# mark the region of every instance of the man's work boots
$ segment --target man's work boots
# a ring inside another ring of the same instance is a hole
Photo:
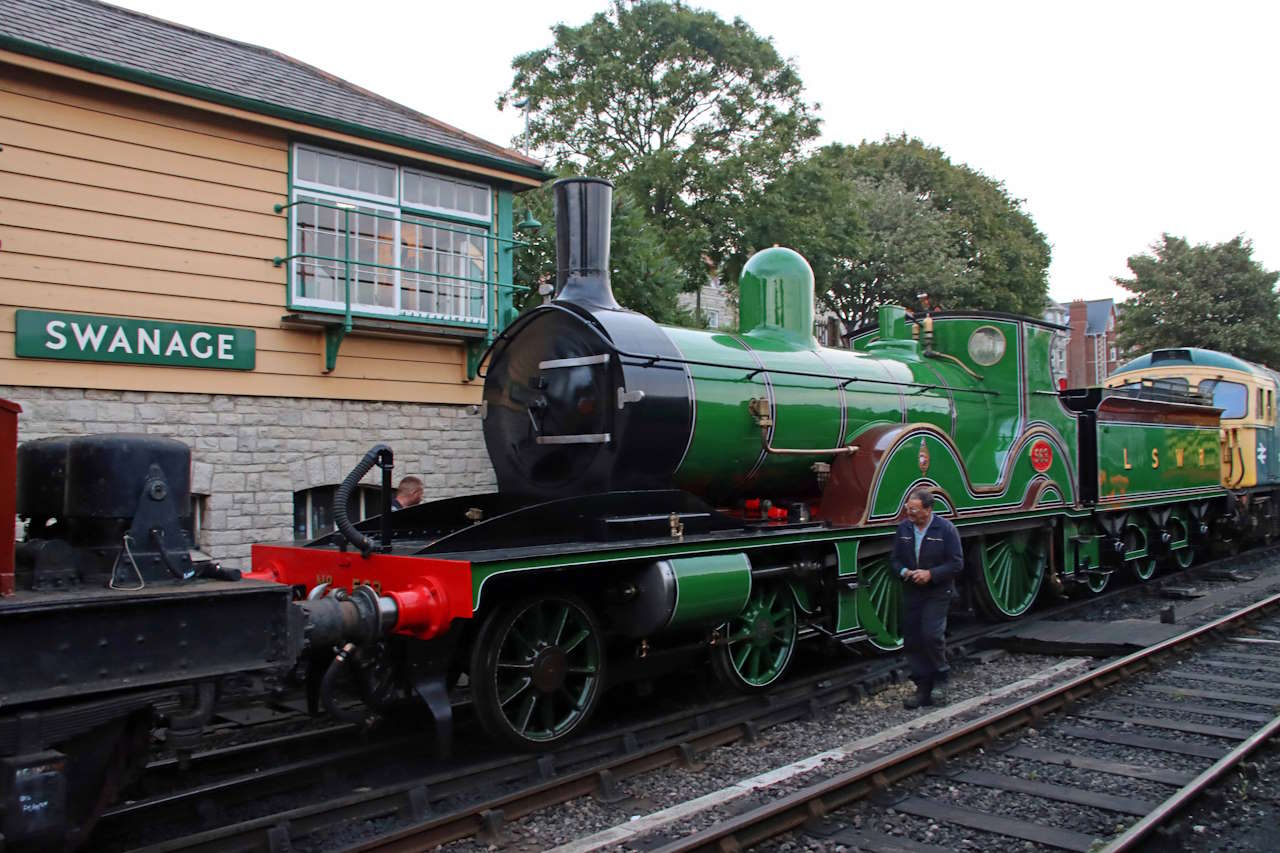
[[[914,694],[903,699],[903,707],[908,710],[913,710],[923,706],[928,706],[933,704],[929,689],[919,686],[918,685]]]

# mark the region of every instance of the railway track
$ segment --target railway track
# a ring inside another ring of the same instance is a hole
[[[1280,630],[1280,595],[1275,595],[1147,649],[1127,656],[950,730],[807,786],[658,849],[662,852],[747,849],[801,828],[813,839],[854,849],[940,851],[962,840],[973,849],[999,849],[1016,840],[1040,849],[1125,851],[1136,847],[1252,753],[1280,733],[1280,658],[1234,641],[1241,630],[1256,621],[1271,633]],[[1099,777],[1120,779],[1126,795],[1102,789]]]
[[[442,762],[425,747],[431,739],[412,732],[362,741],[349,731],[335,732],[326,749],[317,752],[313,735],[299,734],[296,757],[287,755],[288,738],[279,738],[278,751],[270,761],[243,762],[253,755],[251,743],[194,756],[207,769],[225,762],[226,772],[214,779],[178,789],[152,784],[150,789],[167,791],[110,809],[94,838],[105,849],[134,849],[141,840],[152,851],[187,849],[205,850],[282,849],[282,845],[324,847],[318,839],[334,836],[389,836],[370,849],[412,849],[475,835],[491,840],[500,838],[504,822],[579,796],[592,795],[605,800],[619,797],[619,782],[669,765],[694,763],[707,749],[754,738],[767,727],[824,713],[827,708],[862,698],[904,678],[900,658],[882,658],[795,680],[771,696],[725,700],[703,704],[619,730],[600,732],[544,756],[484,756],[479,760]],[[1147,586],[1123,588],[1042,611],[1037,618],[1047,619],[1158,591],[1161,585],[1180,581],[1172,574]],[[962,626],[951,638],[952,649],[961,653],[976,649],[1001,626]],[[1248,561],[1259,564],[1275,557],[1276,549],[1250,554]],[[1207,563],[1187,571],[1213,572],[1216,564]],[[332,743],[344,734],[350,743],[336,750]],[[154,770],[175,771],[172,758]],[[434,768],[430,775],[419,772],[425,764]],[[396,840],[408,831],[413,841]],[[135,828],[148,827],[141,838]]]

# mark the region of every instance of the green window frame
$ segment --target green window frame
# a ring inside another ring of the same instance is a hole
[[[499,273],[494,244],[495,187],[302,143],[295,143],[291,151],[288,308],[334,312],[346,311],[349,285],[351,314],[481,328],[490,327],[491,301]]]

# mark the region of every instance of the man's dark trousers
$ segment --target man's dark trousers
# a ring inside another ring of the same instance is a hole
[[[912,679],[920,689],[928,693],[936,683],[946,683],[949,673],[945,650],[946,621],[952,598],[951,588],[919,590],[908,584],[904,589],[903,632],[905,649]]]
[[[914,525],[909,519],[901,522],[896,530],[891,559],[895,569],[929,569],[932,576],[929,583],[922,586],[909,582],[903,584],[903,637],[912,679],[927,696],[936,683],[946,682],[949,674],[945,653],[945,629],[947,613],[955,591],[955,581],[963,571],[963,552],[958,532],[951,522],[934,513],[922,539],[919,556],[915,554]]]

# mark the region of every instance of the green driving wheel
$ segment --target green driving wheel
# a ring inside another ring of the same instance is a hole
[[[553,594],[528,597],[500,607],[488,615],[474,643],[472,658],[473,697],[477,715],[490,735],[526,749],[552,746],[569,736],[588,720],[603,689],[605,660],[602,632],[587,604],[575,596]]]
[[[792,659],[797,639],[798,622],[795,599],[785,584],[762,583],[754,586],[743,610],[725,623],[721,630],[722,639],[712,649],[712,663],[718,677],[736,689],[745,692],[764,690],[782,678]]]
[[[868,643],[879,649],[889,651],[900,649],[903,643],[901,632],[902,581],[893,573],[889,558],[885,555],[858,562],[858,587],[856,593],[856,606],[859,622],[867,633]]]
[[[1046,538],[1042,530],[1032,529],[985,537],[980,546],[981,573],[975,586],[977,602],[986,615],[994,619],[1015,619],[1026,613],[1034,603],[1044,580],[1047,563]]]

